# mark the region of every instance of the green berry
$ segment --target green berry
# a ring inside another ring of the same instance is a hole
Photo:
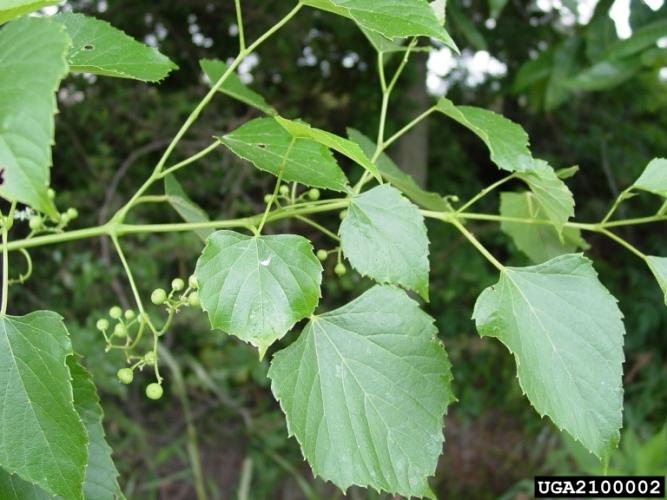
[[[337,263],[334,269],[335,274],[339,276],[341,276],[345,275],[347,271],[346,266],[342,263]]]
[[[347,210],[344,210],[339,213],[339,217],[341,220],[345,218],[346,217],[348,212]]]
[[[281,185],[279,189],[279,193],[283,196],[287,196],[289,193],[289,188],[287,185],[283,184],[284,185]]]
[[[134,319],[135,317],[136,316],[134,311],[130,309],[129,309],[125,311],[124,316],[126,320],[130,321]]]
[[[120,319],[122,315],[122,309],[118,306],[113,306],[109,311],[109,316],[113,319]]]
[[[311,201],[315,201],[319,200],[321,194],[318,188],[313,188],[308,191],[308,197]]]
[[[199,286],[198,281],[195,275],[191,275],[188,279],[188,284],[190,288],[194,289],[198,289]]]
[[[41,216],[37,215],[34,215],[29,221],[29,226],[32,231],[37,230],[43,227],[43,220]]]
[[[77,209],[73,208],[68,208],[68,210],[66,212],[67,217],[71,220],[77,218],[79,214]]]
[[[54,199],[56,194],[54,190],[50,188],[47,191],[47,195],[49,199],[53,200]]]
[[[264,203],[267,204],[271,203],[273,196],[270,194],[266,194],[264,197]]]
[[[317,251],[317,258],[322,262],[326,260],[328,256],[328,252],[325,250],[321,249]]]
[[[188,297],[188,302],[191,307],[198,307],[200,306],[200,302],[199,293],[195,291],[191,293]]]
[[[171,286],[174,291],[180,291],[184,289],[185,284],[183,280],[179,278],[175,278],[171,283]]]
[[[163,390],[160,384],[156,383],[150,383],[146,388],[146,395],[149,399],[156,400],[160,399],[163,394]]]
[[[105,331],[109,327],[109,323],[108,320],[104,319],[99,319],[96,324],[96,328],[101,331]]]
[[[151,302],[156,305],[160,305],[164,303],[166,301],[167,297],[166,291],[163,289],[159,288],[154,290],[153,291],[151,295]]]
[[[127,336],[127,329],[125,325],[121,323],[117,323],[114,328],[114,330],[113,334],[119,338],[123,338]]]
[[[133,371],[129,368],[122,368],[117,371],[117,376],[120,382],[124,384],[128,384],[132,383],[133,379]]]
[[[156,357],[155,352],[151,351],[150,351],[145,354],[143,359],[147,366],[154,366],[156,362]]]

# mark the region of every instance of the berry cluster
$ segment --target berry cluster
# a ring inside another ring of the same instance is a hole
[[[97,321],[96,326],[103,334],[107,345],[106,350],[118,349],[123,351],[129,367],[120,368],[117,373],[118,380],[124,384],[131,384],[134,379],[134,371],[149,367],[153,368],[157,381],[149,384],[144,391],[148,398],[154,400],[160,399],[163,395],[162,378],[159,371],[158,338],[165,334],[170,327],[174,317],[182,307],[200,307],[197,278],[190,275],[187,284],[180,278],[175,278],[171,283],[171,290],[168,294],[163,288],[154,289],[151,295],[151,302],[156,305],[164,306],[167,313],[167,318],[161,329],[156,328],[148,314],[144,312],[137,314],[130,309],[124,311],[118,306],[113,306],[108,313],[109,318],[102,318]],[[149,348],[142,344],[143,333],[147,330],[152,334],[152,341]]]

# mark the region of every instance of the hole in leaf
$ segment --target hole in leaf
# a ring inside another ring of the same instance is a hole
[[[262,149],[264,149],[268,146],[267,145],[263,143],[260,143],[256,144],[256,146]]]
[[[88,51],[90,51],[94,49],[95,48],[94,45],[90,44],[86,44],[83,46],[83,50]]]
[[[0,167],[0,186],[4,185],[5,181],[5,169],[4,167]]]

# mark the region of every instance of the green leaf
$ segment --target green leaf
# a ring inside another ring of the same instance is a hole
[[[377,285],[352,302],[334,311],[313,317],[299,337],[292,345],[276,354],[269,370],[273,391],[287,417],[289,435],[295,435],[315,475],[331,481],[343,490],[353,485],[367,486],[405,496],[433,497],[426,478],[434,473],[443,442],[443,415],[452,399],[450,365],[431,318],[399,289]]]
[[[618,443],[622,423],[623,391],[622,386],[624,325],[616,300],[599,281],[590,261],[580,254],[567,254],[536,266],[521,268],[504,268],[496,285],[488,288],[478,298],[473,315],[480,335],[496,337],[515,355],[519,382],[522,389],[540,415],[548,415],[557,427],[565,430],[597,456],[601,457]]]
[[[83,488],[85,499],[106,500],[113,500],[124,497],[117,482],[118,473],[111,456],[112,450],[107,443],[103,426],[103,412],[91,374],[82,366],[76,356],[69,356],[66,361],[71,373],[74,398],[74,405],[86,429],[88,437],[88,460]]]
[[[4,469],[0,469],[0,497],[4,500],[53,500],[53,496],[45,492],[37,486],[21,479],[18,476],[7,473]]]
[[[85,429],[74,407],[70,373],[65,359],[73,354],[68,332],[57,314],[47,311],[37,311],[22,317],[8,316],[0,317],[0,392],[3,396],[3,410],[0,414],[0,467],[26,481],[36,484],[49,493],[73,500],[83,499],[82,489],[87,460],[87,439]]]
[[[288,120],[277,115],[276,119],[281,126],[285,128],[293,137],[311,139],[349,158],[370,172],[376,179],[380,180],[379,172],[377,168],[364,153],[358,144],[332,133],[312,127],[304,122]]]
[[[580,169],[578,165],[575,165],[570,167],[562,168],[556,171],[556,174],[560,179],[565,180],[572,177],[577,174]]]
[[[387,154],[381,153],[376,162],[378,168],[382,177],[402,192],[415,203],[427,209],[437,211],[444,211],[451,208],[444,198],[437,193],[427,191],[421,188],[410,175],[402,171]],[[348,136],[351,140],[357,143],[368,157],[372,157],[376,147],[374,142],[360,132],[351,128],[347,129]]]
[[[250,89],[243,83],[236,72],[232,72],[220,88],[219,91],[230,96],[235,99],[259,110],[269,115],[276,115],[275,109],[270,106],[261,95]],[[219,80],[228,68],[227,64],[219,60],[203,59],[199,61],[200,66],[208,78],[210,86]]]
[[[52,17],[63,25],[72,39],[73,43],[68,55],[70,66],[70,71],[92,73],[105,76],[132,79],[148,82],[156,82],[162,80],[173,70],[179,67],[154,48],[142,44],[106,22],[95,18],[75,13],[61,13]]]
[[[473,132],[484,141],[490,151],[491,158],[499,168],[512,172],[516,171],[523,172],[531,170],[534,165],[534,161],[528,148],[529,142],[528,136],[521,126],[496,113],[480,108],[468,106],[456,106],[449,99],[441,98],[438,102],[436,107],[441,112],[453,119]]]
[[[211,325],[258,347],[261,358],[271,344],[282,337],[298,321],[308,316],[313,312],[319,301],[322,268],[320,263],[313,253],[311,243],[301,236],[294,235],[248,236],[231,231],[218,231],[210,236],[196,267],[196,275],[199,282],[202,307],[208,314]]]
[[[341,245],[344,253],[352,265],[360,274],[369,276],[378,282],[396,284],[415,291],[428,301],[429,262],[428,257],[428,248],[429,242],[423,217],[418,208],[402,196],[399,191],[389,185],[381,185],[352,198],[347,213],[340,226]]]
[[[570,217],[574,216],[574,208],[575,202],[572,194],[566,185],[558,176],[551,166],[541,160],[536,160],[533,169],[528,172],[520,173],[516,176],[524,181],[529,186],[547,219],[553,222],[555,228],[558,234],[562,232],[564,225]]]
[[[70,41],[62,27],[46,18],[23,18],[8,24],[0,32],[0,115],[2,119],[0,126],[0,168],[4,168],[4,183],[0,185],[0,196],[6,199],[23,203],[55,217],[57,212],[47,193],[50,178],[51,146],[54,141],[54,114],[57,110],[55,94],[61,79],[68,73],[65,57]]]
[[[0,24],[6,23],[8,21],[15,18],[40,9],[45,7],[59,4],[62,0],[4,0],[0,8]]]
[[[580,248],[586,250],[589,246],[581,236],[580,230],[576,228],[564,228],[562,235],[562,242],[553,226],[546,224],[519,223],[503,221],[501,225],[501,230],[511,237],[518,249],[524,253],[535,263],[541,263],[563,254],[571,253]],[[522,193],[502,192],[500,198],[500,215],[505,217],[535,220],[547,220],[547,217],[537,200],[534,194],[527,192]]]
[[[642,64],[641,59],[628,59],[630,60],[612,61],[603,61],[585,69],[573,77],[563,82],[564,85],[573,90],[584,91],[599,91],[608,90],[617,86],[635,76],[641,68]]]
[[[165,193],[170,204],[181,217],[185,221],[190,223],[207,222],[210,220],[207,214],[195,203],[191,200],[173,174],[169,174],[164,178]],[[211,229],[200,229],[195,231],[198,236],[204,241],[214,231]]]
[[[376,32],[390,39],[418,36],[427,36],[440,40],[453,50],[458,53],[458,48],[439,20],[434,11],[426,0],[304,0],[304,4],[353,19],[362,28]]]
[[[645,191],[667,198],[667,159],[659,158],[655,158],[648,164],[643,172],[633,185],[634,188]]]
[[[646,256],[646,260],[649,267],[653,273],[660,287],[665,295],[665,305],[667,305],[667,257]]]
[[[273,118],[260,118],[249,121],[237,129],[218,139],[238,156],[253,163],[258,169],[277,175],[283,170],[282,178],[287,181],[293,181],[312,186],[343,192],[349,191],[348,181],[332,154],[326,147],[311,139],[305,138],[296,139]]]
[[[634,56],[640,52],[653,47],[660,38],[667,36],[667,19],[661,19],[652,23],[645,25],[638,29],[633,31],[632,36],[626,39],[618,41],[610,46],[600,55],[600,59],[614,61]]]

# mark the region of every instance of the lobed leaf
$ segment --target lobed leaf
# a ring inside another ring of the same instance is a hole
[[[0,24],[6,23],[8,21],[45,7],[59,4],[62,0],[3,0],[2,5],[0,5]]]
[[[4,172],[4,182],[0,182],[0,196],[8,200],[21,202],[51,216],[57,216],[56,208],[47,193],[50,179],[51,147],[54,141],[54,115],[57,111],[55,93],[61,80],[67,73],[65,55],[70,44],[69,38],[60,25],[46,18],[32,18],[19,19],[8,24],[0,32],[0,116],[3,122],[0,126],[0,167]]]
[[[369,159],[358,145],[352,141],[326,131],[312,127],[304,122],[288,120],[277,115],[276,119],[281,126],[285,128],[293,137],[311,139],[347,157],[355,162],[371,173],[376,179],[381,180],[378,169]]]
[[[439,40],[458,53],[458,48],[444,27],[434,9],[426,0],[303,0],[304,4],[352,19],[363,29],[379,33],[389,39],[419,36],[428,36]]]
[[[219,231],[212,234],[197,263],[195,273],[200,285],[200,296],[202,307],[208,314],[211,325],[258,347],[261,358],[271,344],[285,335],[296,322],[308,316],[313,312],[319,301],[322,268],[320,263],[313,253],[311,243],[301,236],[294,235],[248,236],[231,231]]]
[[[173,174],[169,174],[164,179],[165,192],[169,203],[182,218],[185,221],[190,223],[207,222],[210,220],[206,212],[191,200]],[[214,231],[211,229],[200,229],[195,231],[198,236],[204,241]]]
[[[443,443],[443,416],[452,399],[450,364],[443,346],[437,339],[433,320],[400,290],[385,286],[376,286],[341,308],[312,318],[299,337],[292,345],[276,354],[269,370],[273,391],[287,417],[289,434],[295,436],[315,475],[331,481],[344,491],[352,485],[367,486],[404,496],[433,497],[426,478],[434,473]]]
[[[259,169],[278,176],[282,169],[282,178],[287,181],[293,181],[312,186],[343,192],[349,191],[348,181],[335,159],[327,147],[310,138],[300,137],[295,140],[293,136],[273,118],[258,118],[248,122],[232,132],[218,139],[238,156],[249,161]]]
[[[369,276],[378,282],[396,284],[415,291],[428,301],[429,264],[428,255],[429,242],[423,217],[418,208],[402,196],[399,191],[388,185],[381,185],[359,195],[353,197],[340,227],[341,245],[343,252],[353,266],[360,274]]]
[[[530,171],[534,165],[534,161],[528,148],[529,142],[528,136],[522,127],[502,116],[491,111],[480,108],[468,106],[456,106],[449,99],[441,98],[436,105],[436,109],[469,129],[485,142],[490,152],[491,158],[499,168],[512,172],[523,172]]]
[[[501,225],[501,230],[511,237],[518,249],[528,256],[533,263],[541,263],[561,255],[574,252],[578,249],[586,249],[590,247],[582,237],[579,229],[570,227],[564,228],[560,236],[553,226],[548,224],[534,224],[503,221]],[[532,220],[547,220],[547,216],[533,193],[525,192],[521,193],[507,192],[502,192],[500,196],[500,216]]]
[[[667,198],[667,159],[659,158],[655,158],[648,164],[643,172],[633,185],[634,188],[642,190]]]
[[[539,414],[548,415],[558,428],[565,430],[600,458],[619,442],[622,419],[623,399],[622,378],[624,357],[622,316],[615,299],[599,281],[590,261],[580,254],[567,254],[536,266],[521,268],[504,268],[496,285],[488,288],[479,296],[473,314],[480,335],[496,337],[514,354],[520,386]]]
[[[269,105],[263,97],[246,86],[241,80],[236,72],[232,72],[220,88],[219,91],[235,99],[259,110],[268,115],[276,115],[275,109]],[[228,65],[220,60],[203,59],[199,61],[200,66],[206,75],[211,86],[217,82],[228,69]]]
[[[10,316],[0,317],[0,393],[4,394],[2,409],[0,413],[0,467],[24,480],[35,484],[50,494],[74,500],[83,499],[83,486],[88,454],[86,431],[74,406],[72,384],[66,358],[73,354],[68,332],[57,314],[47,311],[37,311],[22,317]]]
[[[76,13],[59,13],[52,18],[63,25],[73,42],[68,54],[68,59],[70,66],[70,71],[92,73],[104,76],[133,79],[148,82],[156,82],[162,80],[173,70],[179,67],[156,49],[139,42],[106,22],[95,18]]]
[[[655,277],[661,289],[665,295],[665,303],[667,306],[667,257],[646,256],[646,260],[648,265]]]
[[[418,185],[410,175],[402,171],[387,154],[381,153],[376,161],[376,165],[382,177],[402,192],[415,203],[427,209],[437,211],[444,211],[451,208],[444,198],[437,193],[424,190]],[[347,129],[348,136],[351,140],[357,143],[368,157],[372,157],[376,147],[374,142],[360,132],[351,128]]]

